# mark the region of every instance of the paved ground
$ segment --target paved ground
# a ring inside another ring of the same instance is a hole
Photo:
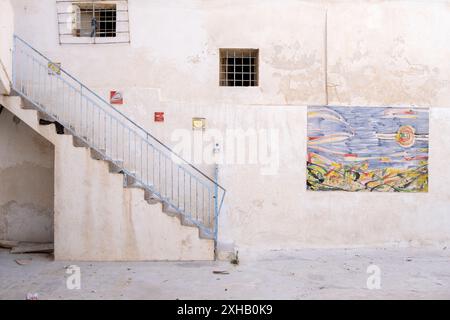
[[[380,249],[313,249],[284,252],[280,251],[269,252],[255,260],[241,261],[237,267],[227,262],[110,262],[105,263],[93,262],[71,262],[53,261],[48,255],[30,254],[16,255],[10,254],[8,250],[0,249],[0,299],[24,299],[28,293],[38,293],[40,299],[233,299],[397,299],[450,299],[450,248],[416,249],[408,248]],[[66,267],[71,264],[77,264],[81,270],[81,290],[70,290],[66,288],[67,271]],[[368,267],[375,264],[380,268],[381,289],[367,290]],[[214,274],[213,271],[224,271],[230,274]],[[15,259],[21,259],[25,265],[19,265]]]

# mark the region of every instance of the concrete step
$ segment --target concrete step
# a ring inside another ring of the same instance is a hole
[[[180,222],[183,226],[198,228],[199,232],[199,237],[203,239],[210,239],[208,240],[214,239],[214,235],[207,232],[199,228],[184,215],[179,213],[177,210],[165,202],[162,202],[162,211],[170,216],[175,216],[179,218]]]
[[[137,188],[146,189],[144,188],[146,187],[136,180],[136,178],[130,175],[126,174],[124,174],[124,184],[123,184],[125,188]]]
[[[196,227],[196,225],[188,219],[185,215],[181,214],[180,216],[180,220],[182,225],[187,226]]]
[[[145,189],[144,198],[149,204],[155,204],[160,202],[159,198],[156,197],[152,192],[147,189]]]
[[[89,145],[84,141],[80,138],[76,136],[73,136],[73,145],[76,147],[80,147],[89,148]]]
[[[39,111],[37,113],[39,122],[41,120],[43,120],[49,122],[54,122],[54,119],[46,114],[46,113]]]
[[[198,228],[199,233],[199,237],[203,239],[214,239],[214,235],[208,232],[203,230],[196,225],[196,224],[189,220],[189,218],[182,214],[179,215],[180,223],[184,226]]]
[[[55,126],[55,130],[57,134],[61,135],[65,133],[64,127],[59,123],[54,121],[51,121],[43,119],[39,119],[39,115],[38,117],[38,121],[39,125],[47,126],[48,125],[54,124]]]
[[[203,230],[199,228],[199,238],[203,239],[207,239],[212,240],[214,239],[214,235],[203,231]]]
[[[112,162],[113,161],[109,161],[109,169],[110,173],[123,173],[123,161],[121,160],[115,160]]]
[[[105,152],[105,150],[100,150],[100,152],[96,150],[91,148],[90,150],[91,158],[95,160],[106,160],[104,156],[103,155]]]
[[[55,129],[56,133],[61,135],[65,134],[65,130],[63,126],[58,122],[54,122],[55,126]]]
[[[64,130],[64,134],[69,135],[73,134],[68,130],[66,130],[68,129]],[[74,126],[70,125],[69,124],[69,128],[74,132],[75,132],[75,130]]]
[[[25,99],[22,99],[21,106],[22,110],[23,109],[29,110],[28,109],[34,110],[38,110],[38,108],[32,103]]]
[[[165,202],[162,202],[162,211],[170,216],[177,216],[181,214],[175,209]]]
[[[11,88],[10,91],[9,96],[20,96],[20,95],[15,89]]]

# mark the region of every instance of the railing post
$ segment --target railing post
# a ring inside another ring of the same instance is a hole
[[[218,172],[219,168],[217,163],[216,162],[214,169],[214,180],[215,184],[214,185],[214,257],[216,261],[218,255],[217,251],[218,233],[218,215],[219,211],[218,202]]]
[[[13,35],[13,45],[11,55],[12,69],[11,74],[12,72],[11,76],[10,91],[14,89],[12,88],[15,88],[16,82],[15,76],[16,76],[15,64],[16,60],[16,37],[17,36]]]

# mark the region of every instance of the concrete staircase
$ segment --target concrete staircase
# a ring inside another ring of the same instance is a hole
[[[55,258],[60,259],[95,260],[194,260],[214,259],[214,242],[217,238],[217,219],[226,191],[214,181],[189,163],[179,157],[172,150],[65,71],[53,65],[51,61],[23,40],[15,35],[13,57],[12,96],[2,96],[0,103],[30,127],[55,145]]]
[[[149,191],[132,177],[124,173],[120,163],[103,159],[103,156],[75,137],[66,132],[62,133],[56,124],[51,122],[22,98],[15,96],[0,96],[0,104],[55,146],[55,258],[60,260],[214,260],[214,241],[203,234],[199,229],[180,214]]]

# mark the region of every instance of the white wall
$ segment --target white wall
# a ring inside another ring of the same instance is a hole
[[[221,182],[229,192],[221,216],[220,235],[223,242],[234,242],[238,247],[258,249],[310,246],[341,246],[395,244],[437,244],[450,242],[450,201],[447,190],[447,183],[450,173],[447,168],[450,109],[449,63],[450,5],[441,1],[276,1],[264,0],[236,1],[155,1],[129,0],[131,43],[108,45],[58,45],[55,1],[12,1],[15,15],[15,32],[106,97],[111,89],[123,90],[126,104],[118,107],[157,136],[169,143],[174,129],[190,129],[192,116],[206,116],[209,128],[252,127],[275,128],[280,131],[280,170],[277,175],[262,176],[258,166],[221,166]],[[427,194],[350,193],[305,191],[306,117],[306,104],[318,105],[327,103],[339,105],[418,105],[431,107],[430,126],[430,188]],[[260,49],[260,86],[253,88],[227,88],[218,86],[218,50],[222,47],[247,47]],[[166,121],[161,124],[152,122],[154,111],[166,111]],[[325,90],[325,73],[328,82]]]
[[[394,104],[406,104],[439,107],[450,107],[450,65],[447,60],[450,53],[449,39],[450,35],[450,4],[446,1],[374,1],[368,2],[361,1],[354,3],[350,2],[336,3],[328,7],[328,72],[329,104],[373,105]]]
[[[160,88],[164,100],[203,103],[227,102],[251,104],[324,103],[323,47],[324,43],[324,10],[319,7],[290,0],[284,2],[282,7],[275,1],[246,1],[244,5],[239,1],[157,1],[129,0],[131,44],[95,45],[58,45],[58,32],[56,20],[56,2],[52,0],[35,1],[20,0],[12,2],[15,14],[24,18],[16,19],[15,32],[50,57],[63,62],[63,66],[91,86],[107,89],[124,89],[127,93],[131,87]],[[218,86],[219,52],[220,47],[256,47],[260,49],[260,86],[255,88],[227,88]],[[297,87],[303,89],[294,92]]]

